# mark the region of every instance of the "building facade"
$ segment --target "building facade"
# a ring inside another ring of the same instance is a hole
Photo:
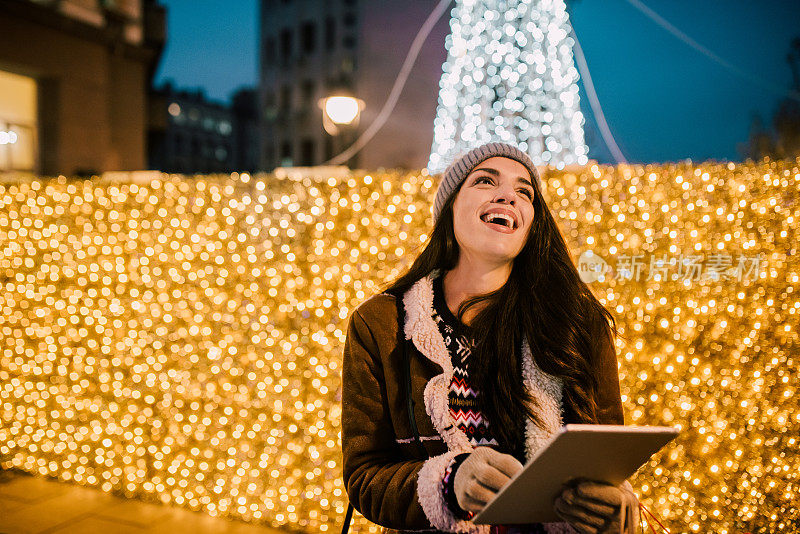
[[[222,103],[209,100],[202,90],[176,90],[169,83],[151,92],[151,127],[149,133],[149,163],[148,168],[171,173],[203,173],[226,172],[231,168],[233,134],[233,120],[231,110]]]
[[[262,103],[261,128],[262,133],[261,154],[262,168],[268,171],[278,166],[319,165],[346,149],[377,117],[389,94],[411,44],[419,29],[437,3],[433,0],[410,2],[403,0],[260,0],[260,99]],[[449,29],[448,17],[442,17],[426,41],[394,110],[379,133],[347,164],[352,167],[370,168],[387,167],[421,168],[426,166],[431,147],[442,64],[446,56],[444,41]],[[335,135],[328,134],[323,127],[320,99],[337,94],[347,94],[362,100],[365,105],[358,124]]]
[[[147,95],[148,88],[165,42],[165,10],[154,0],[119,0],[112,2],[97,0],[0,0],[0,171],[28,171],[45,175],[87,175],[106,171],[143,169],[146,165]]]
[[[227,172],[230,166],[232,137],[233,130],[231,111],[221,103],[210,101],[201,90],[192,91],[176,90],[169,83],[151,92],[151,108],[149,138],[149,155],[148,168],[171,173],[202,173]]]
[[[248,88],[241,89],[233,94],[231,106],[208,99],[202,90],[177,90],[168,83],[152,91],[150,100],[151,104],[149,136],[149,168],[171,173],[191,174],[196,173],[253,172],[259,169],[258,150],[259,145],[258,114],[256,110],[256,90]]]
[[[231,99],[231,109],[233,116],[233,158],[232,162],[233,170],[238,171],[257,172],[260,168],[260,135],[258,91],[254,88],[242,88],[235,92]]]

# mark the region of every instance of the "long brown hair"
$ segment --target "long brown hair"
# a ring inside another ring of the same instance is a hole
[[[562,380],[564,404],[574,422],[597,423],[597,377],[591,372],[605,342],[611,344],[617,331],[614,317],[595,297],[580,276],[571,258],[567,245],[538,187],[534,187],[534,216],[525,245],[513,262],[512,270],[505,284],[493,292],[468,298],[459,307],[457,315],[460,320],[468,309],[480,303],[485,303],[470,323],[475,343],[469,362],[470,381],[479,387],[479,405],[502,449],[524,460],[524,423],[529,418],[541,427],[532,397],[523,384],[521,344],[527,338],[535,362],[543,371]],[[404,275],[388,285],[385,289],[403,292],[437,268],[445,272],[457,267],[459,247],[454,234],[453,204],[465,179],[449,197],[425,247]]]

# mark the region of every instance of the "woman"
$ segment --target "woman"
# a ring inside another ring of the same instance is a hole
[[[568,423],[624,424],[612,332],[613,318],[580,279],[563,238],[542,197],[538,175],[529,157],[515,146],[491,142],[474,149],[452,163],[443,176],[434,203],[435,226],[428,244],[405,274],[381,293],[366,300],[350,316],[343,364],[342,433],[344,482],[351,504],[368,519],[392,531],[489,532],[636,532],[638,502],[628,482],[619,487],[589,482],[566,487],[553,506],[564,522],[510,527],[475,525],[470,520],[561,425]]]

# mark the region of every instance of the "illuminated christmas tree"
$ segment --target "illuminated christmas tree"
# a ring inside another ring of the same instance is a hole
[[[446,40],[448,55],[440,82],[439,102],[434,127],[434,137],[428,169],[431,173],[441,172],[458,155],[480,144],[491,141],[514,142],[528,153],[537,165],[550,164],[560,168],[565,164],[586,164],[588,150],[584,140],[584,117],[579,108],[578,72],[574,64],[570,23],[564,0],[456,0],[451,19],[451,31]]]

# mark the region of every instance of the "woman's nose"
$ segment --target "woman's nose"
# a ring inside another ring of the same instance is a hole
[[[509,203],[514,204],[515,200],[513,189],[512,187],[504,186],[500,186],[497,191],[495,197],[494,201],[500,203]]]

